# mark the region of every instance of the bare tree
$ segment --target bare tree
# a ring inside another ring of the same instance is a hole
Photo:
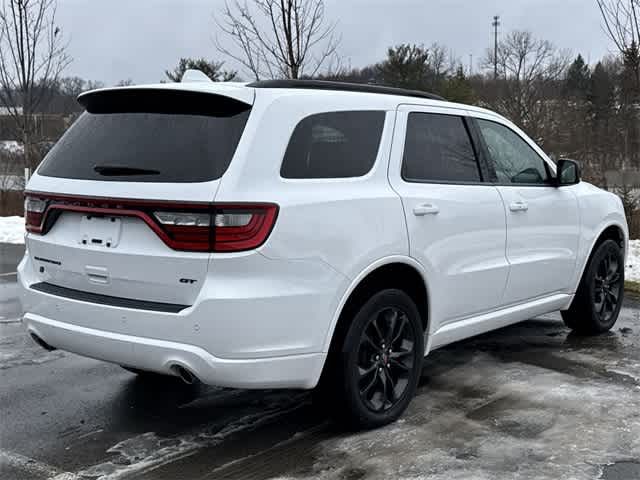
[[[560,51],[550,42],[534,38],[529,31],[512,31],[499,43],[497,52],[498,68],[498,88],[497,95],[492,101],[493,106],[529,132],[534,137],[540,137],[540,129],[548,115],[551,99],[549,93],[553,88],[554,83],[561,79],[569,64],[569,54]],[[485,68],[494,70],[494,50],[489,49],[483,63]]]
[[[636,87],[640,92],[640,0],[596,0],[603,19],[605,31],[614,43],[625,60],[631,67],[635,75]]]
[[[39,159],[32,158],[32,151],[34,127],[34,115],[58,80],[61,73],[70,62],[60,28],[55,22],[57,0],[1,0],[0,13],[0,106],[4,107],[15,121],[16,133],[24,144],[24,161],[26,166],[33,167]]]
[[[284,78],[297,79],[304,75],[313,76],[323,67],[336,57],[336,52],[340,39],[335,33],[336,23],[327,22],[325,18],[324,0],[235,0],[226,3],[221,16],[216,21],[219,28],[229,39],[234,46],[233,50],[223,45],[219,38],[216,38],[216,45],[219,51],[239,62],[258,80],[262,78]]]

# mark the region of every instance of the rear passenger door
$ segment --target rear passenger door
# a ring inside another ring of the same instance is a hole
[[[505,256],[506,230],[503,202],[495,186],[485,183],[487,172],[482,152],[476,151],[472,139],[474,134],[464,110],[406,105],[398,108],[389,175],[390,182],[402,199],[408,230],[410,255],[421,263],[427,272],[431,315],[435,327],[494,309],[500,305],[508,274],[508,264]]]

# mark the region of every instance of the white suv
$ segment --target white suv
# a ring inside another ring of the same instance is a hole
[[[244,84],[191,81],[181,83],[102,89],[78,97],[86,110],[47,156],[30,181],[26,196],[27,252],[19,267],[25,326],[38,344],[112,362],[138,373],[155,372],[227,387],[321,389],[356,426],[373,427],[395,420],[409,404],[418,382],[423,356],[442,345],[560,309],[567,326],[581,333],[601,333],[613,327],[622,303],[627,227],[621,202],[616,196],[579,180],[577,164],[566,159],[554,164],[536,144],[504,117],[476,107],[449,103],[431,94],[380,87],[307,81],[266,81]]]

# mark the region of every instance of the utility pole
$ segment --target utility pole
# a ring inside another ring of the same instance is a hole
[[[473,54],[469,54],[469,76],[470,78],[473,74]]]
[[[494,78],[497,79],[498,77],[498,28],[500,25],[500,17],[497,15],[493,17],[493,21],[492,25],[494,29]]]

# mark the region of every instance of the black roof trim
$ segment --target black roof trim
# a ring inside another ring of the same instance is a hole
[[[265,80],[263,81],[257,81],[247,84],[247,87],[260,88],[281,88],[304,89],[327,90],[383,94],[405,96],[444,101],[446,99],[438,95],[422,91],[398,88],[372,84],[363,84],[332,81],[306,80]]]

